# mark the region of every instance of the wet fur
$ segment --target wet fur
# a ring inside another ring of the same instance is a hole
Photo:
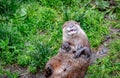
[[[67,21],[63,26],[63,44],[67,42],[70,44],[73,51],[77,51],[76,52],[74,57],[78,58],[82,53],[85,54],[87,54],[90,58],[91,54],[91,51],[89,42],[86,34],[80,26],[81,25],[76,22],[72,20],[71,21]],[[70,25],[75,26],[77,29],[77,33],[72,35],[68,35],[67,29]],[[80,49],[84,49],[82,50],[78,49],[80,50],[77,49],[80,47],[84,47]]]
[[[75,59],[73,59],[74,53],[70,52],[69,53],[59,52],[56,56],[52,57],[47,63],[45,69],[45,73],[44,71],[46,78],[84,78],[84,77],[89,65],[89,59],[87,59],[84,55],[79,58]],[[46,71],[50,70],[49,73],[50,73],[48,76],[48,72]]]
[[[63,44],[65,44],[65,46],[66,46],[65,42],[69,43],[69,46],[66,47],[63,46],[62,49],[61,47],[57,55],[51,58],[47,63],[45,67],[45,69],[44,73],[46,77],[47,78],[84,78],[86,72],[89,66],[90,58],[86,57],[88,55],[85,53],[90,51],[90,47],[87,37],[85,33],[80,27],[80,26],[77,22],[73,21],[70,21],[66,22],[63,26]],[[66,28],[69,24],[70,26],[72,23],[73,25],[78,27],[78,31],[77,34],[73,35],[74,36],[69,36],[66,32]],[[80,56],[77,57],[79,58],[74,59],[76,58],[72,58],[76,55],[79,55],[80,52],[84,53]],[[78,47],[81,47],[81,46],[83,47],[78,49]],[[82,48],[86,47],[85,48],[85,49]],[[78,54],[75,54],[76,53]]]
[[[63,42],[69,42],[74,45],[77,46],[77,45],[81,45],[90,47],[87,36],[86,35],[86,34],[77,22],[71,20],[71,21],[66,22],[63,26]],[[71,24],[77,27],[78,29],[78,33],[72,36],[69,36],[66,32],[66,30],[67,26],[71,25]]]

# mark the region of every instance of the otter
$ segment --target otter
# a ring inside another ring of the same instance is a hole
[[[74,58],[76,58],[80,57],[81,54],[83,54],[87,55],[88,59],[91,55],[91,51],[89,42],[86,34],[80,26],[80,24],[72,20],[65,22],[65,25],[64,23],[62,30],[63,28],[63,44],[66,43],[70,44],[73,51],[74,52],[76,52],[74,56]],[[64,49],[63,47],[62,49]],[[66,52],[68,52],[67,50]]]
[[[85,32],[83,30],[77,22],[70,20],[72,21],[67,21],[63,26],[63,42],[61,48],[59,50],[58,54],[50,59],[47,63],[45,67],[44,74],[46,77],[47,78],[84,78],[86,72],[89,66],[90,62],[91,51],[89,42]]]

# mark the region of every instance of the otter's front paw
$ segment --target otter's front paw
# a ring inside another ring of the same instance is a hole
[[[61,47],[62,50],[65,50],[65,52],[69,52],[71,49],[70,44],[68,42],[64,42]]]

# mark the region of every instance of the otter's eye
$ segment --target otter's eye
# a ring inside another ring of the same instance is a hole
[[[69,28],[73,28],[74,25],[70,25]]]

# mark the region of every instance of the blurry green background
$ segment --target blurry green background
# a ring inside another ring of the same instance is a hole
[[[11,65],[16,64],[23,67],[27,68],[29,72],[34,73],[38,71],[38,70],[43,71],[44,67],[46,63],[53,55],[57,54],[59,48],[60,48],[62,41],[62,26],[64,22],[70,20],[74,20],[80,23],[85,32],[86,32],[93,50],[96,50],[99,46],[104,40],[105,37],[109,35],[112,38],[110,43],[106,46],[110,49],[109,55],[106,57],[97,61],[97,63],[90,67],[87,73],[88,73],[88,78],[119,78],[120,76],[120,33],[117,33],[117,35],[112,35],[111,36],[109,27],[112,26],[113,28],[120,29],[120,1],[118,0],[0,0],[0,75],[7,75],[11,78],[16,78],[19,74],[19,72],[15,72],[13,73],[8,70],[3,69],[7,65]]]

